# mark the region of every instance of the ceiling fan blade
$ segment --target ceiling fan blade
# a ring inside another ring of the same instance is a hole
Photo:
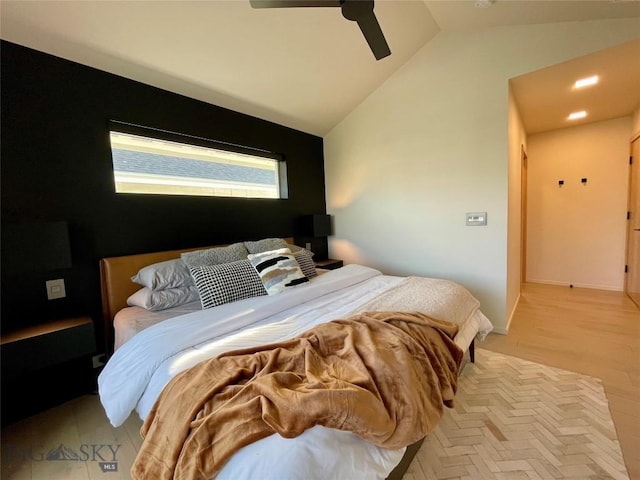
[[[279,8],[302,7],[337,7],[341,5],[340,0],[250,0],[250,3],[253,8]]]
[[[376,59],[379,60],[391,54],[391,52],[375,15],[373,11],[374,7],[374,0],[250,0],[251,8],[280,8],[303,7],[341,7],[342,13],[346,19],[357,22],[360,29],[371,49]]]
[[[390,55],[391,53],[390,49],[384,36],[376,17],[372,11],[370,14],[358,18],[357,22],[377,61]]]
[[[357,22],[375,57],[379,60],[391,54],[391,52],[374,13],[374,0],[341,0],[342,14],[346,19]]]

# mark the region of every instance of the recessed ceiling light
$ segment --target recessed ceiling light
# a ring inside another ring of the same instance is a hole
[[[574,112],[569,115],[568,118],[570,120],[574,120],[584,118],[587,116],[587,112],[585,111],[577,111],[579,112]]]
[[[582,88],[588,86],[594,85],[598,83],[599,78],[596,74],[592,76],[588,77],[577,80],[574,84],[574,88]]]
[[[488,8],[492,6],[495,1],[496,0],[476,0],[475,3],[475,7],[480,8]]]

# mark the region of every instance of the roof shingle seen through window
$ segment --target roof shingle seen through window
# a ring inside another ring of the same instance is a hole
[[[162,155],[118,149],[112,149],[114,171],[183,177],[188,178],[197,178],[269,185],[276,185],[276,175],[274,171],[257,168],[253,168],[236,165]]]

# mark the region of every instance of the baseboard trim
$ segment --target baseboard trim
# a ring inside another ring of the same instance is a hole
[[[514,316],[520,300],[521,298],[521,292],[519,292],[518,296],[510,313],[506,325],[504,334],[507,334]]]
[[[600,290],[615,291],[620,292],[624,291],[623,287],[618,286],[606,285],[599,285],[579,283],[574,283],[555,281],[551,280],[533,279],[529,279],[526,283],[531,283],[551,285],[568,287],[572,286],[578,288],[583,288]]]

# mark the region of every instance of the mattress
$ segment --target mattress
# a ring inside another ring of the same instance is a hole
[[[115,351],[141,331],[151,326],[168,319],[198,311],[202,309],[200,300],[163,310],[157,311],[151,311],[138,306],[132,306],[124,308],[117,313],[114,318],[114,329],[115,333],[114,350]]]

